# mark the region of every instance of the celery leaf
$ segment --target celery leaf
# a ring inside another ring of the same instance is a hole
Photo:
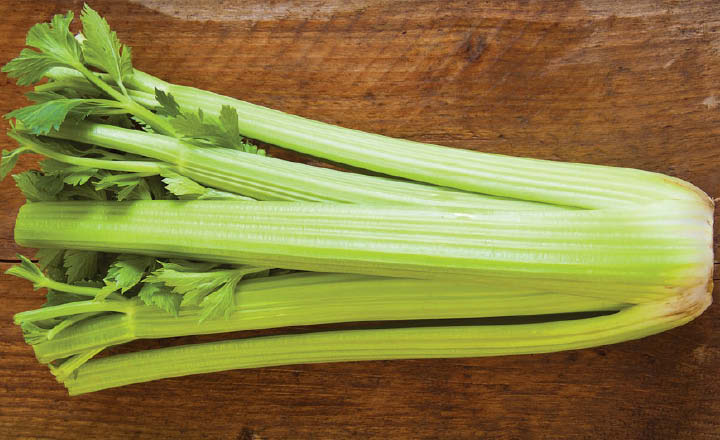
[[[170,172],[164,172],[162,181],[165,185],[167,190],[182,200],[191,200],[195,199],[200,200],[255,200],[251,198],[219,190],[206,187],[184,176]]]
[[[0,180],[3,180],[12,170],[15,166],[20,155],[28,151],[25,147],[20,147],[13,150],[2,150],[2,156],[0,160]]]
[[[116,259],[109,268],[106,276],[104,280],[106,284],[114,283],[123,293],[138,284],[145,274],[145,272],[154,262],[154,258],[149,256],[121,254]]]
[[[204,147],[220,147],[233,149],[248,153],[265,155],[265,151],[251,144],[240,134],[237,111],[232,106],[223,105],[218,118],[209,117],[199,108],[196,113],[183,113],[172,95],[156,88],[155,97],[160,105],[159,113],[171,118],[171,123],[176,132],[185,139]]]
[[[145,304],[157,307],[177,317],[178,315],[182,299],[182,296],[174,292],[169,288],[157,283],[144,283],[138,295],[138,296]]]
[[[200,303],[202,309],[199,322],[202,322],[208,319],[215,319],[224,316],[226,320],[230,317],[234,310],[236,302],[236,289],[244,274],[239,274],[229,278],[227,282],[221,287],[204,297]]]
[[[67,273],[67,282],[72,284],[85,279],[90,279],[96,276],[98,260],[98,253],[91,251],[66,250],[64,256],[64,263]]]
[[[69,30],[69,26],[74,16],[71,11],[64,15],[58,14],[53,17],[50,23],[37,23],[29,31],[26,38],[26,44],[40,50],[40,52],[29,49],[23,49],[18,57],[3,66],[2,71],[12,78],[16,78],[19,85],[29,85],[40,81],[48,70],[55,67],[67,67],[74,68],[83,64],[82,50],[79,43]]]
[[[144,131],[148,133],[156,133],[156,132],[150,125],[140,118],[137,117],[133,115],[134,116],[130,116],[130,119],[140,126],[143,132]]]
[[[96,190],[108,189],[114,192],[118,201],[127,200],[149,200],[153,198],[149,187],[145,180],[145,175],[141,173],[124,173],[120,174],[109,174],[94,183]]]
[[[237,110],[227,105],[223,105],[220,112],[219,121],[224,132],[229,139],[240,139],[241,137],[238,121],[238,117]]]
[[[175,117],[182,115],[180,111],[179,106],[172,95],[163,91],[163,90],[156,88],[155,93],[156,100],[157,100],[161,107],[158,111],[158,113],[166,116]]]
[[[63,182],[73,186],[77,186],[85,184],[91,178],[96,176],[99,170],[93,168],[81,167],[77,166],[70,169],[70,172],[63,177]]]
[[[68,97],[64,95],[52,91],[48,91],[40,92],[32,91],[25,94],[25,95],[29,100],[39,104],[39,103],[43,103],[51,101],[58,100],[67,99]]]
[[[81,185],[75,186],[67,187],[58,195],[58,199],[63,201],[70,200],[88,200],[103,201],[108,200],[105,190],[96,190],[91,183],[86,183]]]
[[[200,301],[207,295],[211,293],[229,281],[232,270],[216,270],[195,272],[174,270],[168,268],[165,263],[161,263],[163,267],[155,271],[145,278],[145,282],[158,283],[163,283],[177,293],[183,295],[182,305],[199,305]]]
[[[58,267],[62,265],[64,249],[41,248],[36,252],[35,257],[38,261],[38,265],[42,271],[51,266]]]
[[[52,130],[57,130],[65,120],[81,121],[92,114],[104,114],[114,110],[115,106],[93,100],[77,98],[63,98],[65,97],[45,101],[14,110],[4,116],[6,119],[14,118],[23,124],[23,130],[34,134],[43,135],[47,134]]]
[[[15,181],[17,186],[29,202],[50,201],[57,200],[57,196],[62,190],[64,186],[62,179],[57,176],[50,176],[44,175],[36,171],[26,171],[12,176]]]
[[[194,263],[180,262],[176,261],[167,263],[161,262],[162,267],[145,278],[145,283],[161,283],[170,288],[177,294],[182,295],[181,306],[199,306],[203,309],[200,318],[200,322],[224,315],[227,319],[234,310],[237,285],[245,276],[260,272],[266,272],[268,269],[249,266],[239,266],[229,269],[210,269],[214,266],[200,265]]]
[[[36,51],[29,49],[22,49],[19,56],[12,60],[2,67],[2,72],[7,73],[10,78],[17,78],[17,85],[24,86],[34,84],[40,81],[48,70],[54,67],[65,66],[65,64]]]
[[[117,84],[122,84],[123,79],[132,74],[131,49],[120,42],[115,31],[111,30],[106,20],[85,3],[80,18],[83,25],[83,35],[85,39],[82,45],[82,52],[87,63],[108,73]]]
[[[41,162],[41,169],[46,175],[61,176],[64,183],[74,186],[82,185],[89,181],[91,178],[100,176],[100,170],[95,168],[91,168],[79,165],[73,165],[52,159],[46,159]]]

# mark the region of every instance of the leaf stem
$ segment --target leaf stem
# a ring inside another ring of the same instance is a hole
[[[91,71],[81,64],[78,64],[73,66],[91,82],[96,86],[120,103],[132,114],[149,124],[155,130],[159,133],[171,136],[176,136],[175,132],[170,123],[163,118],[153,113],[149,110],[136,102],[126,92],[120,92],[116,90]]]
[[[106,286],[102,288],[79,286],[58,282],[46,277],[45,278],[35,283],[36,287],[41,288],[45,288],[73,294],[95,298],[99,295],[105,295],[109,292],[113,292],[118,289],[112,285]]]
[[[98,159],[73,156],[55,151],[39,142],[34,141],[32,137],[22,134],[17,131],[11,130],[6,134],[15,140],[24,148],[62,162],[85,167],[117,171],[147,173],[150,175],[157,175],[171,169],[170,166],[161,162],[147,161],[130,161]]]
[[[108,301],[77,301],[50,307],[44,307],[37,309],[18,313],[14,315],[14,322],[19,325],[25,322],[33,322],[67,316],[91,313],[112,312],[130,313],[134,306],[131,302],[110,300]]]

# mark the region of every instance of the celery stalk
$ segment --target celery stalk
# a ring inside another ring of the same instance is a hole
[[[245,136],[285,148],[358,168],[363,168],[387,175],[487,195],[556,205],[591,209],[627,206],[668,198],[691,200],[702,203],[707,203],[707,196],[692,184],[670,176],[634,169],[513,157],[445,147],[389,137],[336,126],[300,117],[203,90],[169,83],[135,69],[127,79],[128,95],[138,104],[152,110],[160,106],[155,97],[156,88],[172,95],[183,112],[194,113],[201,109],[207,115],[218,116],[223,106],[229,106],[237,112],[240,132]],[[46,75],[56,81],[37,87],[42,90],[72,86],[83,77],[70,69],[56,68],[50,70]]]
[[[560,209],[554,205],[501,198],[391,179],[337,171],[224,148],[202,148],[171,137],[97,123],[63,124],[60,129],[49,133],[51,137],[92,144],[154,159],[160,162],[138,162],[103,161],[62,155],[21,133],[9,133],[24,147],[64,162],[108,169],[120,169],[139,172],[149,170],[157,174],[169,171],[184,175],[198,182],[212,187],[262,200],[308,201],[358,203],[386,203],[427,206],[462,206],[517,210],[534,209]]]
[[[165,378],[235,369],[310,363],[395,359],[473,357],[551,352],[583,348],[615,343],[641,338],[685,324],[703,312],[712,299],[706,285],[678,297],[634,306],[611,315],[583,319],[531,324],[408,328],[338,331],[264,337],[171,347],[112,356],[89,361],[76,370],[75,374],[63,381],[71,396],[136,383]]]
[[[483,284],[373,277],[361,275],[302,273],[243,281],[238,287],[235,307],[228,319],[218,319],[199,322],[200,310],[196,307],[182,307],[177,317],[137,301],[119,304],[110,301],[99,303],[89,301],[19,313],[15,316],[16,324],[40,318],[103,310],[121,312],[86,320],[64,330],[52,339],[32,345],[38,360],[47,363],[91,350],[128,342],[137,339],[159,338],[302,325],[361,321],[494,317],[599,311],[618,311],[631,305],[603,299],[543,292],[531,287],[508,287]]]
[[[421,208],[312,203],[203,201],[47,202],[25,204],[18,213],[14,240],[27,247],[76,249],[185,258],[269,267],[415,278],[482,281],[499,280],[508,285],[529,283],[556,292],[640,302],[676,295],[706,282],[712,269],[712,207],[682,200],[668,200],[622,209],[562,211],[525,211],[521,213],[497,210]]]
[[[248,137],[299,152],[393,176],[467,191],[530,201],[585,208],[602,208],[624,206],[666,198],[677,198],[700,201],[706,200],[704,193],[689,183],[669,176],[633,169],[512,157],[466,150],[449,148],[358,131],[307,119],[196,88],[171,84],[136,69],[128,81],[129,87],[151,94],[157,89],[171,93],[183,110],[194,112],[200,109],[209,114],[218,114],[224,104],[237,110],[241,133]],[[134,94],[134,99],[147,105],[152,103],[151,95],[140,99]]]

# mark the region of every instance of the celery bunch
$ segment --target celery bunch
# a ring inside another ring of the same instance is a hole
[[[83,31],[75,37],[68,29],[74,14],[59,15],[30,29],[25,50],[1,69],[21,85],[39,84],[27,96],[36,103],[5,115],[15,121],[9,134],[20,146],[2,154],[0,176],[8,175],[23,152],[42,153],[41,172],[28,171],[12,176],[28,201],[18,215],[14,237],[20,245],[40,248],[37,265],[26,258],[8,271],[48,290],[46,306],[15,315],[27,342],[72,394],[167,377],[228,369],[299,363],[385,359],[482,356],[547,352],[588,347],[643,337],[684,324],[702,313],[711,302],[713,202],[700,189],[673,177],[638,170],[491,155],[390,138],[313,121],[194,88],[171,84],[132,68],[131,52],[96,12],[86,5],[81,16]],[[92,359],[106,348],[134,340],[310,324],[480,317],[472,324],[449,326],[442,320],[428,326],[336,331],[267,337],[159,349]],[[315,167],[270,157],[255,140],[323,158],[385,176]]]

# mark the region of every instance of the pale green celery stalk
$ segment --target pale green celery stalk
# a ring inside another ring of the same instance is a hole
[[[618,311],[631,305],[608,300],[550,293],[530,287],[509,287],[480,283],[468,283],[376,277],[363,275],[341,274],[303,273],[242,281],[238,288],[235,309],[229,319],[218,319],[199,322],[200,309],[191,307],[180,309],[178,317],[171,315],[153,306],[144,305],[137,301],[126,304],[105,303],[105,310],[122,312],[86,320],[64,330],[52,339],[33,345],[38,361],[47,363],[91,350],[124,343],[137,339],[174,337],[187,335],[220,333],[243,330],[343,322],[394,320],[490,317],[536,315],[596,311]],[[46,318],[71,313],[71,308],[75,307],[84,312],[86,302],[78,302],[54,312],[52,308],[20,313],[15,316],[16,323],[39,318]]]
[[[248,137],[303,153],[393,176],[474,192],[517,199],[584,208],[602,208],[624,206],[661,199],[672,198],[704,201],[707,197],[701,190],[682,180],[660,174],[640,170],[512,157],[444,147],[388,137],[340,127],[304,118],[195,88],[171,84],[135,69],[134,75],[127,80],[128,87],[150,94],[157,88],[172,94],[183,111],[195,112],[198,108],[209,114],[218,114],[223,105],[231,106],[238,112],[240,132]],[[132,98],[141,104],[154,107],[148,96],[141,98],[135,93]]]
[[[582,319],[530,324],[432,327],[337,331],[263,337],[172,347],[111,356],[90,361],[76,370],[74,375],[63,380],[71,396],[119,386],[165,378],[235,369],[311,363],[400,359],[473,357],[552,352],[604,345],[636,339],[664,331],[687,323],[703,312],[711,302],[711,296],[707,286],[701,286],[683,295],[660,301],[636,305],[611,315]]]
[[[665,175],[633,169],[512,157],[444,147],[388,137],[345,128],[307,119],[196,88],[171,84],[136,69],[133,75],[127,79],[128,95],[138,104],[154,110],[158,105],[154,97],[156,88],[172,94],[184,112],[194,112],[201,109],[207,114],[216,116],[224,104],[233,108],[238,112],[240,132],[245,136],[292,150],[384,174],[466,191],[536,202],[591,209],[623,206],[670,198],[693,200],[705,203],[708,198],[702,191],[688,182]],[[54,68],[47,73],[48,77],[60,82],[77,80],[78,74],[68,69]]]
[[[460,207],[464,206],[519,210],[533,210],[562,209],[553,205],[494,197],[385,178],[342,172],[224,148],[199,147],[172,137],[102,124],[92,123],[66,124],[59,130],[48,134],[52,137],[97,145],[162,161],[162,165],[156,165],[186,176],[202,184],[262,200],[368,203],[388,203],[408,205]],[[33,148],[32,144],[18,139],[22,146]]]
[[[668,200],[631,207],[597,210],[508,211],[452,208],[452,209],[316,203],[196,201],[48,202],[25,204],[18,213],[14,240],[27,247],[77,249],[174,257],[314,271],[356,273],[396,277],[479,281],[500,280],[507,285],[531,283],[535,287],[561,293],[584,295],[635,303],[676,295],[707,282],[712,269],[712,205],[680,200]]]

